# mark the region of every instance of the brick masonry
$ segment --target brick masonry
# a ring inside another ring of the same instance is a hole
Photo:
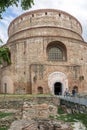
[[[8,32],[9,38],[6,45],[4,45],[10,47],[11,56],[11,60],[12,64],[9,66],[1,66],[0,71],[0,89],[1,93],[5,93],[5,86],[6,88],[6,92],[9,93],[23,93],[36,94],[40,93],[49,94],[55,94],[54,91],[55,83],[61,83],[62,93],[63,94],[66,87],[68,87],[69,91],[72,91],[72,87],[76,87],[79,93],[86,92],[87,92],[87,80],[86,82],[87,77],[86,72],[87,74],[87,45],[84,41],[82,37],[82,29],[81,25],[78,20],[69,14],[59,10],[43,9],[44,10],[31,11],[24,14],[18,17],[14,20],[11,23],[9,27]],[[47,48],[51,45],[49,44],[59,44],[59,45],[64,47],[65,48],[66,56],[66,60],[62,61],[49,61],[48,58],[48,52]],[[53,78],[49,79],[49,78],[51,74]],[[42,91],[39,90],[40,87]]]

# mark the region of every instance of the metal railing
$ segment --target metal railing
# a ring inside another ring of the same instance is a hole
[[[64,100],[69,101],[75,103],[76,103],[87,106],[87,98],[83,97],[73,96],[75,97],[69,96],[58,96],[59,98]]]

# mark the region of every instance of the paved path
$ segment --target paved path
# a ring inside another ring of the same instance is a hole
[[[64,96],[59,96],[60,99],[64,99],[64,100],[76,103],[80,104],[85,105],[87,106],[87,98],[82,98],[76,97]]]

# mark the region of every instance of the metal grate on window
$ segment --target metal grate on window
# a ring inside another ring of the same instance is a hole
[[[53,47],[49,49],[48,54],[48,60],[56,61],[60,61],[63,60],[63,53],[61,49],[57,47]]]

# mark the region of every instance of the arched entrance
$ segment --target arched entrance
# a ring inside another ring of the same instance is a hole
[[[43,89],[40,85],[38,88],[38,94],[43,94]]]
[[[50,91],[53,95],[60,95],[58,94],[64,95],[64,93],[66,89],[67,87],[68,89],[68,81],[67,77],[64,73],[60,72],[55,72],[51,73],[48,77],[48,84]]]
[[[61,95],[62,93],[62,84],[60,82],[56,82],[54,85],[54,94],[57,95]]]

